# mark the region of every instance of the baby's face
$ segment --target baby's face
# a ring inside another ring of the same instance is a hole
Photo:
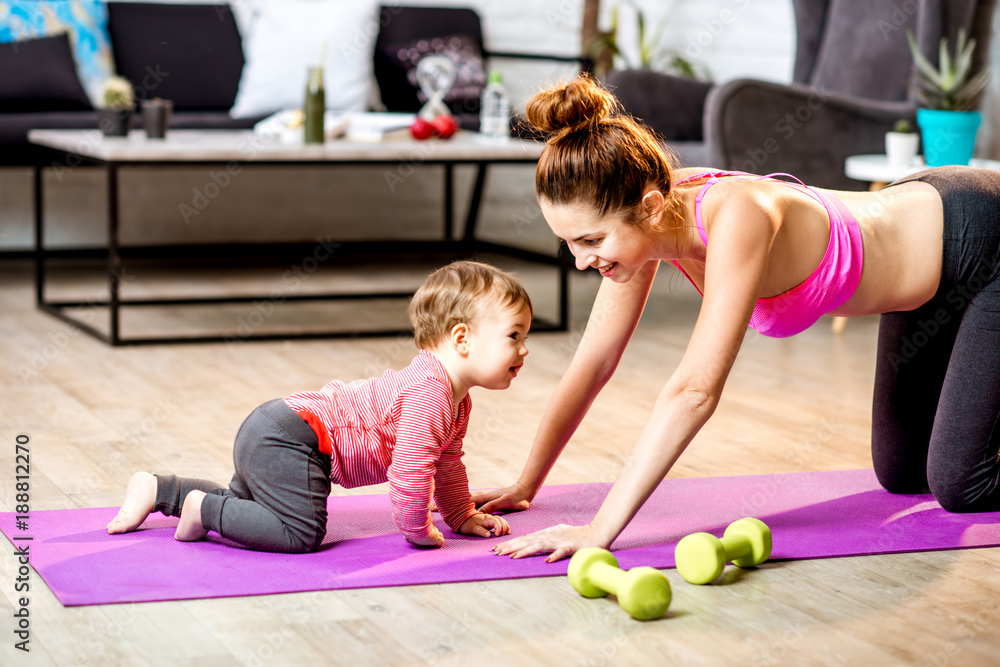
[[[520,370],[528,353],[525,341],[531,324],[531,312],[527,307],[507,306],[494,299],[482,305],[480,311],[471,326],[469,358],[475,374],[475,384],[489,389],[506,389]]]

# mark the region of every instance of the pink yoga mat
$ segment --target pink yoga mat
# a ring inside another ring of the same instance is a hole
[[[490,546],[507,538],[484,539],[454,534],[434,515],[447,540],[440,550],[419,550],[406,543],[394,527],[386,494],[329,498],[329,532],[320,551],[299,555],[270,554],[235,547],[214,533],[204,542],[180,543],[172,539],[176,519],[153,514],[138,532],[109,536],[104,528],[118,508],[32,511],[26,531],[16,528],[14,513],[0,513],[0,530],[16,546],[29,545],[29,563],[65,606],[237,596],[321,590],[565,575],[569,559],[548,565],[541,557],[516,560],[491,554]],[[892,495],[881,489],[871,469],[719,478],[667,479],[661,485],[613,546],[622,568],[644,565],[673,568],[675,542],[690,532],[705,531],[720,535],[729,523],[744,516],[757,516],[773,529],[773,560],[814,558],[996,546],[1000,545],[1000,513],[949,514],[929,495]],[[590,521],[610,487],[606,484],[545,486],[529,511],[506,515],[514,534],[524,534],[559,523],[580,524]]]

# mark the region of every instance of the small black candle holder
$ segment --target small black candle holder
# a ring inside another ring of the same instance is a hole
[[[142,112],[143,126],[145,130],[147,138],[156,139],[162,139],[166,137],[170,122],[170,116],[172,108],[172,101],[159,98],[142,101]]]

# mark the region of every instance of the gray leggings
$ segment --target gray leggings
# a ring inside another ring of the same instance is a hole
[[[1000,262],[1000,172],[962,167],[944,167],[925,171],[900,181],[919,180],[933,185],[941,194],[944,210],[942,273],[938,294],[917,310],[881,315],[874,393],[872,450],[874,467],[882,486],[895,493],[932,493],[944,509],[957,512],[1000,511]]]
[[[153,510],[171,516],[179,516],[188,492],[199,489],[207,494],[201,506],[201,519],[203,527],[251,549],[274,552],[301,553],[317,550],[326,533],[327,501],[331,487],[329,457],[319,452],[315,432],[281,399],[275,399],[256,408],[240,427],[234,445],[234,474],[228,488],[207,480],[182,478],[171,475],[157,475],[157,494]]]

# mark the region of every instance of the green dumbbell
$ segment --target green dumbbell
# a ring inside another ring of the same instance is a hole
[[[678,542],[675,551],[676,570],[687,581],[694,584],[706,584],[718,578],[722,573],[727,562],[731,562],[741,568],[753,567],[767,560],[770,556],[772,548],[772,537],[770,529],[761,521],[755,518],[744,518],[734,522],[727,527],[721,540],[706,532],[694,533],[685,537]]]
[[[670,605],[672,593],[669,581],[663,573],[651,567],[638,567],[625,571],[620,569],[614,556],[607,550],[594,547],[580,549],[572,558],[568,570],[568,577],[575,590],[582,595],[589,598],[602,597],[610,593],[616,595],[620,606],[634,618],[640,620],[648,620],[662,617]]]

